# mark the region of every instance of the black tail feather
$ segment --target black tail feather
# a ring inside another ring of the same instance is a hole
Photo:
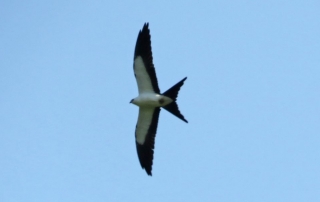
[[[187,123],[188,123],[188,122],[180,112],[178,108],[178,106],[176,102],[174,102],[170,103],[170,104],[163,107],[163,108],[177,117],[183,121]]]
[[[168,97],[172,99],[173,101],[173,102],[163,107],[163,108],[177,117],[187,123],[189,123],[188,122],[180,112],[177,105],[176,101],[178,94],[179,91],[181,87],[184,83],[184,81],[188,78],[186,77],[180,81],[172,87],[162,94],[163,95]]]
[[[184,83],[184,81],[188,78],[186,77],[180,81],[165,92],[162,94],[170,98],[174,101],[176,101],[177,96],[179,91],[181,87]]]

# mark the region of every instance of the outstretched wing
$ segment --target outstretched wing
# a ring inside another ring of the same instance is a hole
[[[144,107],[140,107],[139,110],[139,115],[135,133],[137,151],[140,163],[142,168],[145,169],[148,175],[152,175],[151,171],[152,171],[153,158],[154,150],[155,139],[157,128],[160,109],[159,107],[154,108]]]
[[[156,93],[160,93],[160,91],[158,85],[157,79],[153,62],[151,43],[151,40],[150,31],[148,27],[148,23],[145,23],[142,30],[139,32],[136,44],[134,56],[134,72],[138,86],[139,94],[147,92]]]

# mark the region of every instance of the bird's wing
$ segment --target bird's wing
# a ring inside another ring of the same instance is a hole
[[[151,171],[152,171],[153,158],[155,139],[157,128],[160,109],[159,107],[154,108],[148,107],[140,107],[139,110],[139,115],[135,133],[137,151],[140,163],[143,169],[145,169],[148,175],[152,175]]]
[[[160,89],[159,89],[153,61],[151,44],[151,40],[150,31],[148,27],[148,23],[147,23],[143,25],[143,29],[139,32],[136,44],[134,55],[134,72],[138,86],[139,94],[147,92],[156,93],[160,94]]]

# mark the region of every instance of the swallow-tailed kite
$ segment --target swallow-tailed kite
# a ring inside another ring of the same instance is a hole
[[[148,23],[145,23],[142,30],[139,33],[137,39],[134,55],[134,65],[133,63],[134,72],[138,87],[139,96],[131,100],[131,102],[139,107],[139,114],[135,132],[136,146],[139,159],[142,168],[146,170],[147,174],[151,176],[155,139],[159,116],[160,110],[161,107],[174,115],[186,123],[189,123],[180,112],[176,101],[178,93],[180,89],[187,77],[184,78],[168,90],[161,94],[158,84],[153,62],[150,32]]]

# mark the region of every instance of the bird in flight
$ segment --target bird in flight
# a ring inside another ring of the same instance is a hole
[[[155,139],[159,116],[161,107],[180,119],[188,124],[188,122],[180,112],[177,105],[176,100],[180,89],[187,77],[183,79],[162,94],[160,92],[153,62],[149,24],[145,23],[143,27],[139,32],[136,43],[134,55],[134,61],[133,68],[138,87],[139,96],[131,100],[130,103],[137,105],[139,108],[139,113],[135,133],[136,146],[139,160],[142,168],[145,169],[146,173],[151,176],[152,174],[152,169],[154,149]]]

